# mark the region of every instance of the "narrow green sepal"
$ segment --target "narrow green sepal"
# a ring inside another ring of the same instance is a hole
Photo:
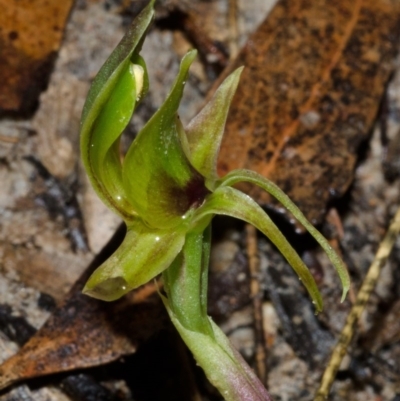
[[[231,186],[244,181],[254,184],[260,187],[277,199],[305,228],[314,238],[324,250],[336,270],[341,281],[342,287],[343,289],[341,301],[343,302],[350,287],[350,278],[346,266],[321,233],[309,222],[301,211],[285,193],[275,184],[263,176],[253,171],[242,169],[232,171],[220,180],[219,186]]]
[[[133,289],[149,281],[169,267],[182,248],[185,240],[185,234],[179,230],[171,231],[153,230],[144,225],[141,220],[137,219],[128,226],[126,237],[116,252],[93,273],[86,284],[83,291],[84,293],[93,297],[107,301],[114,301]]]
[[[164,103],[140,132],[128,151],[123,164],[123,184],[129,198],[138,214],[151,226],[157,228],[170,228],[178,226],[184,223],[183,218],[192,206],[199,202],[198,198],[204,197],[204,179],[191,165],[182,148],[177,123],[177,113],[190,66],[197,53],[196,51],[190,51],[182,60],[179,73],[167,98]]]
[[[322,298],[312,275],[300,257],[271,219],[255,201],[247,195],[231,187],[219,187],[215,192],[208,196],[204,205],[197,209],[193,217],[192,223],[194,226],[210,215],[219,214],[226,215],[240,219],[253,225],[265,235],[269,238],[287,260],[302,281],[310,295],[318,312],[322,310]]]
[[[187,139],[189,146],[190,156],[190,160],[193,166],[204,176],[212,180],[217,178],[216,165],[221,142],[230,105],[238,84],[243,67],[240,67],[228,76],[219,87],[209,102],[204,107],[191,121],[186,128]]]

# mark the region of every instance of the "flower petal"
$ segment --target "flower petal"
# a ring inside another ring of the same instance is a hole
[[[182,60],[179,73],[169,95],[164,103],[140,132],[131,146],[125,158],[123,165],[123,184],[136,211],[150,226],[158,228],[170,228],[182,224],[182,219],[191,207],[204,199],[205,194],[204,179],[191,165],[183,150],[178,131],[177,122],[177,112],[190,66],[197,52],[192,50]]]
[[[328,242],[323,236],[306,218],[300,210],[282,190],[275,184],[263,176],[253,171],[242,169],[238,170],[235,170],[226,175],[219,183],[220,186],[231,186],[239,182],[246,181],[257,185],[269,193],[277,199],[300,222],[321,246],[324,250],[337,272],[341,281],[343,289],[342,296],[342,301],[344,300],[350,287],[350,278],[346,267],[342,260],[332,248]]]
[[[270,239],[279,250],[296,272],[304,284],[316,306],[317,311],[322,310],[322,299],[313,277],[299,256],[270,218],[256,202],[247,195],[233,188],[227,187],[219,187],[214,193],[208,196],[204,205],[197,209],[193,216],[192,221],[193,226],[199,224],[211,214],[222,214],[237,218],[247,222],[253,225]]]
[[[114,301],[133,289],[147,282],[169,267],[182,248],[184,243],[185,234],[180,231],[169,231],[151,230],[138,219],[128,226],[128,230],[125,238],[123,242],[114,254],[93,273],[86,284],[83,292],[93,297],[107,301]]]
[[[83,162],[93,186],[100,197],[108,206],[126,220],[135,212],[127,199],[122,185],[121,168],[118,139],[131,118],[137,101],[147,91],[148,83],[146,68],[142,59],[138,54],[147,29],[152,20],[154,13],[153,6],[154,0],[141,12],[119,44],[97,74],[90,89],[83,110],[81,124],[81,150]]]
[[[198,114],[194,117],[186,128],[187,139],[189,144],[190,158],[192,164],[203,176],[213,179],[217,178],[216,164],[220,146],[230,105],[238,84],[243,67],[237,69],[227,77],[219,87],[211,99]]]

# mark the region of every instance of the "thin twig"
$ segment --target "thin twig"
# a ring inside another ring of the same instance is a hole
[[[147,302],[154,293],[160,293],[161,289],[163,288],[163,284],[161,280],[159,279],[153,279],[155,280],[149,282],[134,290],[134,298],[133,303],[136,304]]]
[[[336,230],[336,236],[334,237],[338,237],[339,240],[342,240],[345,234],[342,222],[338,212],[336,208],[333,207],[329,209],[329,210],[326,217],[327,222],[331,224]]]
[[[238,40],[239,36],[238,19],[238,7],[237,0],[229,0],[229,23],[230,39],[229,44],[230,58],[231,60],[235,58],[237,54],[239,49]]]
[[[256,363],[255,370],[260,380],[264,383],[266,383],[267,376],[266,369],[266,342],[264,337],[262,311],[262,293],[260,285],[260,263],[258,255],[257,237],[256,228],[248,223],[246,226],[246,249],[248,257],[250,274],[250,294],[253,305],[255,340],[256,347],[255,356]]]
[[[356,323],[357,323],[368,301],[369,297],[377,282],[381,269],[385,264],[400,231],[400,207],[396,213],[383,240],[381,242],[374,260],[371,265],[361,287],[354,304],[347,318],[346,323],[341,333],[339,340],[334,349],[331,358],[322,378],[321,383],[316,395],[314,401],[326,401],[333,382],[342,360],[353,337]]]
[[[20,138],[16,137],[9,136],[0,134],[0,141],[14,144],[19,142]]]

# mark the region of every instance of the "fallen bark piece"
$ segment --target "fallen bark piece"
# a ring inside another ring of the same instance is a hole
[[[108,303],[91,298],[81,293],[84,284],[95,267],[109,256],[111,249],[115,249],[115,243],[120,241],[123,233],[122,228],[114,237],[107,248],[98,257],[74,286],[66,300],[53,314],[41,329],[22,347],[18,353],[0,365],[0,390],[18,381],[30,378],[81,368],[96,366],[113,361],[122,356],[134,353],[140,343],[144,341],[164,326],[166,319],[166,315],[153,283],[126,296],[115,302]],[[153,287],[149,292],[148,286]]]
[[[38,96],[47,84],[49,74],[60,45],[65,26],[72,5],[74,0],[59,1],[41,0],[30,1],[26,0],[0,0],[0,75],[2,79],[2,85],[0,93],[0,113],[26,114],[32,112],[37,103]]]
[[[149,302],[134,304],[132,296],[128,296],[120,301],[109,304],[88,297],[76,292],[50,319],[41,330],[26,343],[17,354],[6,361],[0,367],[0,390],[18,381],[80,368],[84,368],[101,365],[115,360],[122,356],[134,353],[140,343],[144,341],[161,328],[165,322],[163,307],[157,297]]]
[[[232,104],[221,149],[218,167],[221,175],[233,169],[244,168],[255,170],[275,182],[286,192],[313,223],[318,223],[325,214],[327,203],[333,198],[343,195],[351,183],[359,145],[366,138],[373,124],[386,83],[393,68],[393,60],[397,50],[400,33],[400,2],[393,0],[358,0],[350,2],[343,0],[281,0],[255,33],[250,38],[225,76],[239,65],[245,66],[240,83]],[[253,187],[246,187],[247,192],[264,205],[270,205],[281,211],[268,195]]]

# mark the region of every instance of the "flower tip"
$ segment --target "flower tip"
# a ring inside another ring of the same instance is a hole
[[[144,86],[145,72],[142,66],[137,64],[131,64],[130,66],[131,72],[135,79],[136,89],[135,87],[136,93],[137,101],[142,97]]]
[[[120,298],[127,293],[132,289],[128,284],[124,278],[120,277],[112,277],[100,282],[92,283],[90,279],[86,284],[82,292],[84,294],[92,297],[98,299],[109,302],[116,300]]]
[[[344,302],[346,297],[349,290],[349,286],[343,286],[343,288],[341,300],[340,302],[342,303]]]
[[[244,65],[239,67],[234,71],[234,73],[239,75],[240,76],[243,71],[245,67]]]
[[[340,259],[338,264],[337,262],[337,265],[334,264],[337,270],[342,286],[342,294],[341,301],[339,302],[343,303],[345,299],[350,288],[351,283],[349,274],[347,269],[343,262]]]
[[[320,292],[319,293],[318,289],[316,293],[312,293],[310,292],[311,299],[313,304],[315,308],[315,315],[317,315],[321,312],[323,311],[323,301]]]
[[[317,315],[321,312],[323,311],[323,304],[321,300],[320,302],[316,303],[315,304],[315,315]]]
[[[190,65],[196,57],[198,52],[196,49],[192,49],[190,50],[185,54],[184,59],[189,59]]]

